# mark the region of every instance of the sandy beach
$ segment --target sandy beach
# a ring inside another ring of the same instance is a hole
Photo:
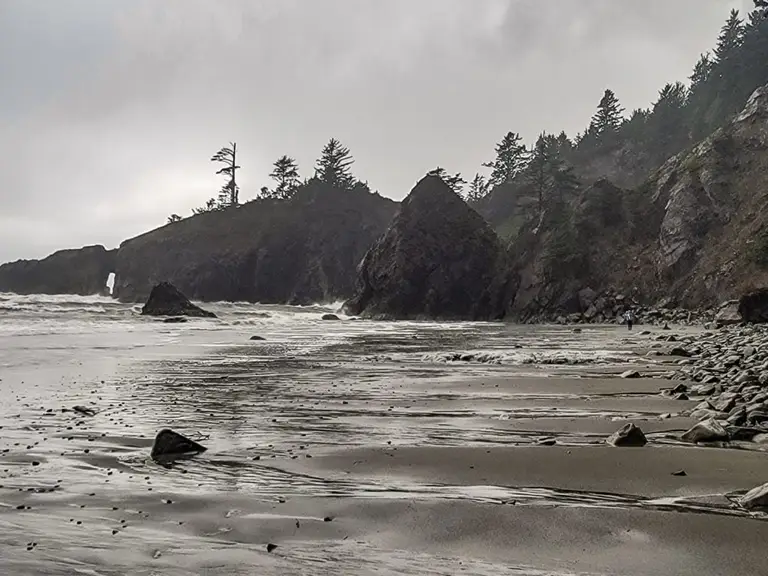
[[[369,574],[690,575],[762,574],[768,516],[736,507],[733,497],[768,480],[768,458],[759,443],[729,448],[688,446],[677,439],[694,421],[680,414],[697,403],[658,394],[675,383],[655,377],[623,379],[617,376],[629,367],[654,376],[674,368],[675,359],[646,355],[658,336],[606,325],[575,333],[566,327],[318,321],[322,309],[217,308],[222,319],[172,326],[137,318],[128,306],[101,303],[98,321],[83,310],[38,324],[23,316],[0,335],[5,354],[0,361],[0,572],[4,574],[91,575]],[[165,469],[148,458],[155,433],[167,426],[203,441],[208,452]],[[604,439],[628,421],[640,426],[650,442],[642,448],[613,448]],[[443,361],[444,356],[484,352],[484,361]],[[72,411],[77,404],[94,409],[93,417]],[[255,332],[266,337],[262,343],[247,340]]]

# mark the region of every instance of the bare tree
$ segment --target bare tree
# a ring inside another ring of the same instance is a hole
[[[230,143],[230,147],[224,147],[217,152],[211,159],[212,162],[216,162],[225,163],[224,167],[217,171],[217,174],[222,174],[228,177],[228,181],[222,188],[219,195],[221,205],[237,205],[239,202],[239,189],[236,183],[236,170],[240,168],[236,163],[236,143]]]

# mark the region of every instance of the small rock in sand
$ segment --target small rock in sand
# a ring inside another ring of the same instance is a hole
[[[744,508],[749,510],[759,508],[768,508],[768,482],[751,490],[745,494],[745,495],[738,499],[738,504]]]
[[[628,379],[633,379],[640,378],[641,376],[639,372],[635,370],[628,370],[621,374],[621,378]]]
[[[252,336],[251,336],[249,340],[254,341],[264,341],[265,339],[264,337],[256,335]]]
[[[330,321],[337,321],[341,319],[335,314],[324,314],[321,319],[323,320]]]
[[[681,477],[683,476],[687,476],[686,472],[683,470],[678,470],[680,471],[673,472],[672,475]]]
[[[616,447],[640,447],[647,444],[647,440],[641,429],[631,422],[625,425],[618,431],[610,436],[606,441],[609,444]]]
[[[711,418],[710,419],[700,422],[695,425],[681,436],[682,441],[695,443],[702,442],[711,442],[724,440],[728,440],[728,434],[724,428],[715,419]]]
[[[268,552],[272,552],[274,550],[278,547],[277,545],[272,543],[268,543],[267,546],[267,550]]]

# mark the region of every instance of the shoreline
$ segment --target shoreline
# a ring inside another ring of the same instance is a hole
[[[478,334],[413,324],[393,324],[394,334],[366,333],[275,362],[265,354],[275,343],[247,343],[250,325],[212,333],[216,346],[178,355],[187,327],[157,327],[169,342],[139,363],[123,356],[107,363],[98,351],[79,366],[16,369],[0,374],[6,395],[0,453],[0,544],[6,551],[0,567],[12,574],[70,574],[75,566],[106,574],[228,575],[256,570],[261,574],[495,574],[540,575],[669,573],[700,576],[753,573],[764,562],[758,545],[768,534],[768,516],[737,508],[729,498],[766,481],[768,460],[757,445],[748,450],[695,447],[678,439],[695,421],[687,414],[698,402],[659,394],[678,382],[654,377],[618,378],[628,366],[646,375],[669,374],[679,367],[675,357],[645,355],[673,345],[656,337],[699,335],[697,329],[626,331],[615,326],[587,327],[579,335],[566,327],[477,327]],[[466,341],[499,350],[608,350],[617,357],[579,365],[524,365],[427,361],[419,350],[456,350]],[[148,460],[154,432],[165,426],[207,436],[208,453],[166,469]],[[613,448],[604,441],[626,422],[634,422],[645,432],[650,445],[638,448]],[[70,410],[77,402],[96,409],[96,416],[86,418]],[[333,323],[331,331],[364,328],[364,323]],[[371,350],[393,359],[368,360]],[[226,346],[217,343],[236,336],[239,340]]]

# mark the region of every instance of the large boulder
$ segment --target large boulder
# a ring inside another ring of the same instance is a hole
[[[763,323],[768,322],[768,288],[762,288],[746,294],[741,297],[738,302],[738,311],[741,321],[753,323]]]
[[[204,446],[170,429],[163,429],[157,435],[154,442],[151,453],[151,459],[158,461],[167,461],[192,456],[203,452],[207,450]]]
[[[142,308],[142,315],[181,317],[182,316],[204,317],[215,318],[215,314],[205,310],[191,303],[188,298],[171,284],[167,282],[162,282],[153,288],[146,303]]]
[[[441,318],[479,320],[502,318],[505,314],[509,281],[506,250],[495,233],[480,215],[472,209],[438,176],[428,175],[420,181],[403,202],[389,228],[367,253],[359,267],[356,294],[344,305],[347,314],[383,318]]]
[[[739,308],[739,302],[736,300],[731,300],[721,304],[715,316],[715,324],[720,327],[730,325],[741,324],[742,319]]]

